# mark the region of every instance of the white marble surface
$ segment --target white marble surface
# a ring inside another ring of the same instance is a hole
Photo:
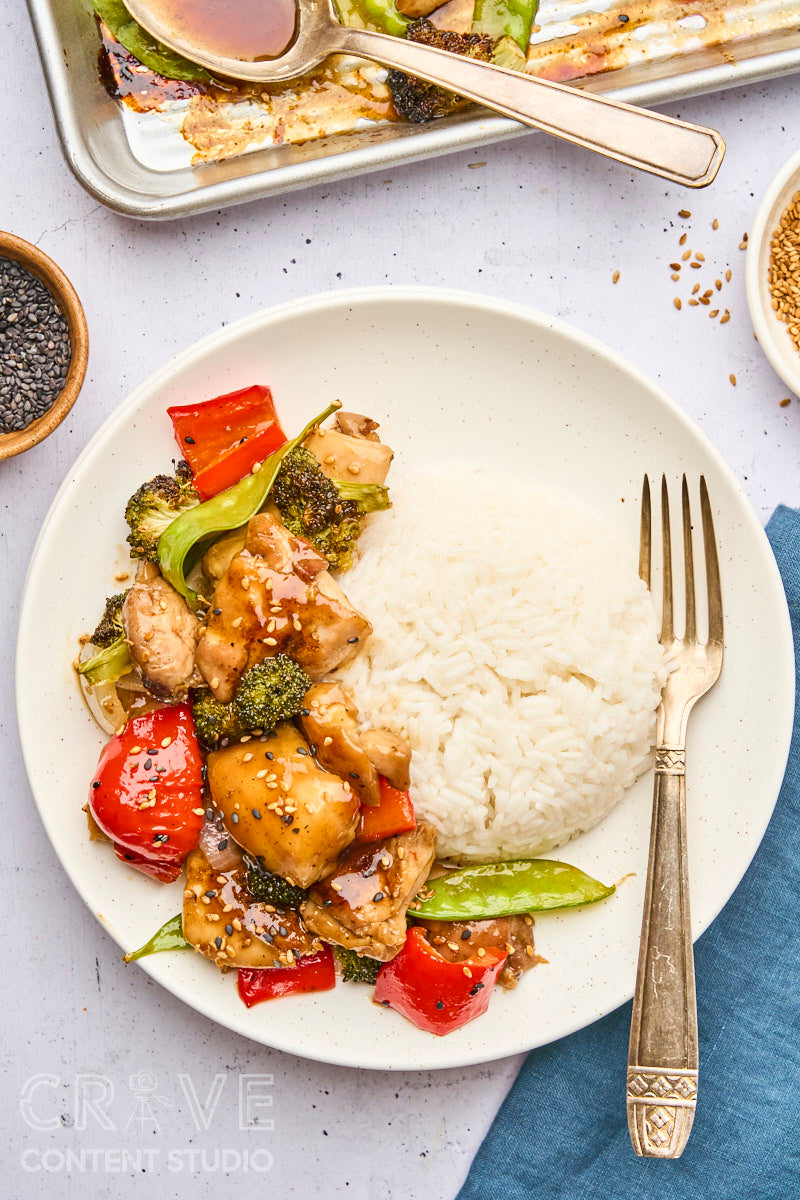
[[[0,225],[39,244],[65,268],[84,300],[91,336],[90,372],[76,408],[46,444],[0,466],[1,603],[6,619],[0,654],[3,799],[10,843],[7,929],[18,941],[6,954],[3,996],[3,1194],[27,1199],[46,1195],[131,1196],[141,1176],[157,1198],[178,1194],[194,1169],[193,1195],[219,1196],[225,1175],[250,1195],[293,1197],[454,1196],[486,1128],[519,1066],[517,1060],[443,1073],[378,1075],[319,1065],[261,1048],[213,1026],[120,961],[117,949],[76,896],[49,846],[32,802],[17,743],[12,686],[14,633],[20,593],[37,530],[67,469],[88,438],[137,382],[195,338],[257,308],[312,292],[375,283],[435,283],[494,293],[563,317],[622,351],[673,394],[728,458],[763,520],[778,502],[800,503],[800,399],[778,406],[789,393],[758,351],[746,309],[740,239],[770,178],[798,145],[799,77],[683,103],[672,111],[723,130],[728,156],[713,188],[691,195],[538,136],[173,224],[132,223],[101,208],[76,185],[62,161],[24,7],[4,4],[0,18],[6,102],[0,133]],[[722,328],[702,308],[675,310],[669,267],[683,228],[717,275],[730,265],[734,275],[722,298],[733,316]],[[269,1097],[272,1105],[253,1104],[254,1129],[237,1099],[248,1087]],[[208,1104],[205,1129],[191,1102],[194,1094]],[[106,1090],[94,1110],[80,1099]]]

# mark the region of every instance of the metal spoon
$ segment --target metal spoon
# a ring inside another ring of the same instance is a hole
[[[300,0],[296,35],[286,51],[274,58],[249,61],[217,53],[202,44],[202,34],[180,35],[147,0],[126,0],[126,6],[137,22],[166,45],[217,74],[251,82],[276,83],[292,80],[318,67],[331,54],[347,54],[370,59],[444,87],[504,115],[634,167],[690,187],[704,187],[713,181],[726,150],[720,133],[590,93],[385,34],[344,26],[339,23],[331,0]]]

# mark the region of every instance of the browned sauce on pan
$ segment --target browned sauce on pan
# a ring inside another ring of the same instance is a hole
[[[294,37],[297,19],[296,0],[148,0],[151,12],[180,38],[220,55],[245,61],[258,61],[276,57],[286,50]]]

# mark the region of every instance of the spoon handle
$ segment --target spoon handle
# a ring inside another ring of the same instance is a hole
[[[422,78],[493,109],[509,117],[629,165],[689,187],[700,188],[712,183],[726,150],[720,133],[601,96],[384,34],[339,26],[330,34],[331,51],[351,53]]]

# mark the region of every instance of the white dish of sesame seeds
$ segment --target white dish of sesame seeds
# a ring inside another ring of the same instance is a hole
[[[33,794],[56,852],[87,905],[125,952],[140,946],[181,907],[182,885],[157,885],[88,842],[83,807],[103,738],[85,710],[72,670],[73,647],[103,586],[115,592],[114,573],[127,563],[107,514],[109,494],[124,498],[171,457],[171,432],[166,406],[262,381],[270,383],[289,425],[300,425],[329,397],[365,397],[404,466],[423,467],[452,456],[493,461],[557,490],[566,486],[635,548],[638,534],[638,497],[643,473],[706,476],[714,505],[726,607],[726,664],[721,681],[693,719],[689,792],[689,848],[694,930],[698,936],[724,905],[749,865],[769,820],[785,767],[793,714],[792,644],[784,593],[765,535],[733,475],[707,440],[671,400],[618,354],[559,321],[492,298],[438,289],[374,288],[309,298],[248,317],[188,349],[139,387],[91,440],[60,489],[37,542],[22,603],[17,662],[18,713],[22,745]],[[569,844],[569,857],[602,879],[622,881],[609,901],[588,908],[540,916],[536,923],[537,950],[549,961],[527,974],[513,992],[494,996],[487,1013],[444,1039],[422,1032],[395,1013],[370,1004],[370,989],[347,984],[317,995],[294,996],[245,1009],[237,997],[234,975],[223,976],[199,955],[162,953],[137,964],[175,995],[220,1024],[270,1046],[322,1061],[387,1070],[451,1067],[495,1059],[550,1042],[594,1021],[631,997],[634,983],[650,816],[650,778],[644,777],[600,825]],[[131,965],[130,989],[148,1004],[153,997]]]
[[[795,201],[800,193],[800,150],[786,162],[770,184],[759,206],[748,242],[746,266],[746,291],[750,312],[758,342],[775,371],[794,393],[800,397],[800,293],[795,294],[799,280],[796,255],[800,217],[800,205]],[[776,278],[773,286],[770,281],[771,251],[774,234],[780,229],[783,220],[786,226],[782,233],[784,249],[776,254]],[[788,311],[784,320],[780,319],[772,301],[785,304]],[[786,215],[793,208],[794,216]]]

